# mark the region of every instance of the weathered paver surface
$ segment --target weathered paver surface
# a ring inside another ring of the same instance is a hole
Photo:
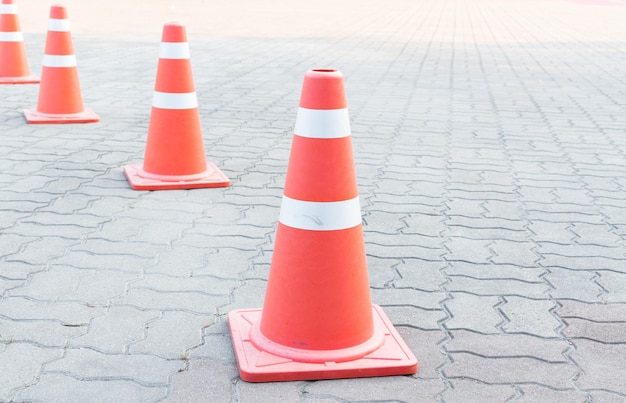
[[[290,1],[124,1],[90,2],[71,0],[68,4],[85,104],[100,114],[101,123],[84,125],[27,125],[20,110],[36,105],[38,86],[0,86],[0,402],[261,402],[428,401],[626,402],[626,36],[626,2],[614,0],[461,0],[317,1],[306,5]],[[224,315],[232,309],[262,307],[303,72],[314,67],[336,67],[345,74],[363,216],[372,298],[382,306],[420,362],[416,376],[301,382],[253,384],[240,380]],[[130,190],[121,166],[142,162],[162,24],[172,18],[187,23],[207,156],[233,180],[230,188],[152,192]],[[40,72],[49,2],[38,0],[19,5],[32,72]]]

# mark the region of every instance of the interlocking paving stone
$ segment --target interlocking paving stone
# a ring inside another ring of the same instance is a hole
[[[588,392],[574,390],[568,387],[569,390],[555,390],[550,388],[537,385],[519,385],[518,387],[521,396],[517,397],[515,401],[526,402],[550,401],[557,402],[561,401],[566,402],[584,402],[589,401],[589,399],[592,394]],[[597,401],[608,401],[610,400],[599,399]]]
[[[129,282],[138,279],[138,275],[111,270],[96,270],[59,266],[53,266],[48,270],[31,275],[28,284],[18,289],[10,291],[8,295],[17,296],[39,300],[75,301],[95,305],[105,305],[109,300],[124,294],[126,286]]]
[[[146,387],[135,382],[123,379],[119,380],[103,379],[77,379],[69,375],[52,373],[53,374],[43,374],[38,383],[17,392],[15,396],[15,401],[54,402],[69,402],[76,403],[94,400],[105,403],[112,403],[122,401],[160,401],[167,395],[167,388],[162,386],[156,387]]]
[[[523,334],[491,334],[487,335],[475,332],[464,330],[454,330],[449,333],[452,338],[444,344],[447,352],[459,352],[470,353],[487,358],[510,357],[532,357],[547,362],[567,363],[564,353],[571,347],[566,340],[552,339],[547,339],[535,336]]]
[[[550,296],[556,299],[571,299],[589,302],[600,302],[603,291],[598,281],[599,280],[597,272],[587,271],[570,270],[553,267],[546,268],[548,273],[544,278],[554,287],[549,292]]]
[[[126,352],[129,344],[142,340],[145,335],[145,328],[148,323],[154,321],[159,317],[159,313],[153,312],[145,312],[137,309],[125,307],[110,307],[104,315],[92,319],[87,328],[81,335],[73,337],[68,344],[73,347],[88,347],[105,353],[120,354]]]
[[[235,366],[209,360],[190,360],[188,369],[173,377],[174,392],[169,395],[164,401],[172,402],[195,401],[209,400],[216,402],[231,402],[234,398],[234,383],[243,381],[237,380],[238,372]],[[256,400],[259,395],[253,394],[252,399]],[[276,395],[272,392],[273,399]]]
[[[86,304],[73,302],[63,302],[49,303],[52,301],[44,301],[34,300],[22,297],[12,297],[0,299],[0,307],[2,315],[10,319],[19,320],[55,320],[60,324],[66,326],[85,326],[91,319],[103,315],[104,309]]]
[[[30,384],[36,383],[37,379],[44,364],[56,358],[62,357],[63,349],[52,349],[39,347],[31,343],[7,343],[0,352],[2,359],[0,363],[0,399],[7,401],[11,401],[16,390]]]
[[[206,315],[202,316],[184,312],[171,311],[173,312],[164,312],[157,318],[146,323],[144,334],[142,339],[132,343],[127,347],[130,354],[149,354],[173,360],[178,360],[187,356],[188,350],[202,345],[202,329],[212,324],[214,320],[213,315]]]
[[[606,292],[602,297],[604,299],[608,302],[622,303],[626,303],[626,273],[620,272],[607,271],[600,273],[600,277],[597,281],[599,285],[601,285]]]
[[[507,318],[507,322],[502,327],[507,333],[524,333],[546,337],[554,337],[558,336],[557,330],[561,325],[551,312],[556,307],[554,302],[549,300],[535,300],[513,296],[510,297],[506,296],[505,303],[500,308]]]
[[[29,342],[41,347],[52,347],[63,348],[69,340],[75,337],[79,337],[87,332],[87,324],[72,325],[62,324],[55,320],[11,320],[0,318],[0,339],[2,343]]]
[[[445,388],[440,379],[419,379],[409,376],[400,377],[362,378],[350,380],[320,381],[310,383],[302,388],[305,395],[313,401],[318,397],[330,396],[349,401],[406,401],[425,402],[430,400]]]
[[[571,387],[571,379],[577,374],[577,369],[571,364],[565,362],[561,363],[547,363],[541,360],[527,357],[497,357],[493,358],[480,356],[469,353],[450,353],[452,363],[441,370],[448,377],[458,379],[468,378],[487,383],[512,385],[529,383],[545,385],[552,388],[563,389]]]
[[[451,318],[445,322],[446,329],[461,329],[472,330],[483,333],[494,333],[498,332],[497,327],[503,322],[504,318],[493,308],[501,302],[498,297],[488,296],[480,296],[463,293],[451,293],[451,299],[444,302],[446,309],[450,312]]]
[[[460,379],[449,380],[452,388],[445,390],[441,396],[443,401],[448,402],[460,402],[465,401],[470,397],[478,401],[506,401],[512,399],[516,396],[516,391],[512,385],[503,385],[486,383],[472,379]]]
[[[585,370],[576,382],[584,389],[595,390],[602,389],[626,395],[626,385],[624,384],[622,375],[626,369],[626,346],[624,343],[620,344],[607,344],[585,339],[580,339],[573,341],[576,350],[571,353],[572,358]]]
[[[148,355],[104,354],[85,348],[67,349],[65,355],[60,359],[49,363],[44,366],[45,373],[58,373],[69,374],[79,379],[92,378],[131,380],[140,384],[154,386],[162,386],[167,385],[169,376],[184,367],[184,363],[180,360],[174,361]]]

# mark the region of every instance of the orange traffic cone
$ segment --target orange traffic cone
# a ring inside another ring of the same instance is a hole
[[[32,124],[45,123],[79,123],[98,122],[99,118],[92,110],[84,108],[79,83],[76,59],[73,47],[68,17],[66,7],[54,5],[51,9],[44,55],[40,88],[37,109],[28,109],[24,111],[27,122]]]
[[[343,378],[409,374],[417,372],[417,361],[380,307],[371,304],[358,193],[353,158],[350,128],[342,74],[335,70],[311,70],[306,73],[296,122],[266,295],[263,309],[231,311],[228,316],[230,330],[242,380],[253,382]]]
[[[23,35],[21,31],[17,11],[17,7],[12,0],[2,0],[0,7],[0,84],[24,84],[39,83],[39,78],[30,75],[25,47],[23,41]]]
[[[212,163],[207,163],[204,152],[197,98],[194,86],[185,26],[178,23],[164,24],[150,121],[143,165],[128,165],[124,167],[124,172],[132,188],[138,190],[189,189],[196,188],[225,187],[230,185],[229,179]]]

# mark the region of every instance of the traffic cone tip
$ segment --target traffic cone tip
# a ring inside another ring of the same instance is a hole
[[[347,107],[347,102],[345,94],[343,75],[339,70],[329,69],[314,69],[306,72],[304,79],[300,101],[300,107],[311,109],[342,109]]]
[[[172,22],[164,24],[162,35],[162,42],[187,42],[186,29],[184,24],[177,22]]]
[[[50,11],[49,18],[54,19],[63,20],[68,18],[67,8],[65,6],[59,5],[52,5]]]

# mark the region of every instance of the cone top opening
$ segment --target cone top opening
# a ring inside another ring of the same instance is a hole
[[[59,5],[52,5],[51,7],[50,14],[50,18],[53,19],[67,19],[68,17],[67,11],[66,7]]]
[[[333,109],[342,109],[347,107],[344,85],[343,74],[338,70],[321,68],[319,69],[313,69],[306,72],[304,79],[300,101],[300,107],[310,109],[326,110]]]
[[[187,42],[186,32],[184,24],[177,22],[171,22],[164,24],[162,36],[162,42]]]

